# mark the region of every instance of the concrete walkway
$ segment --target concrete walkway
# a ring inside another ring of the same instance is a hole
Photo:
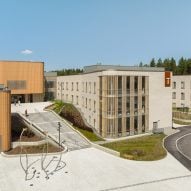
[[[66,163],[66,165],[62,170],[52,173],[49,179],[46,179],[46,174],[41,170],[40,161],[38,161],[31,166],[29,172],[36,170],[35,176],[30,180],[25,181],[25,175],[19,163],[19,158],[4,158],[0,155],[0,191],[8,191],[12,190],[17,191],[59,191],[63,190],[70,191],[112,191],[110,190],[132,191],[189,191],[191,187],[191,173],[174,158],[169,154],[162,160],[150,162],[141,162],[122,159],[93,148],[86,148],[88,149],[83,149],[65,153],[62,157],[62,161]],[[29,157],[29,164],[41,158],[39,157]],[[46,164],[51,160],[50,155],[46,160]],[[46,169],[51,172],[51,167]]]
[[[71,128],[70,128],[68,124],[63,122],[59,117],[51,112],[41,112],[37,113],[30,113],[28,117],[26,118],[34,124],[38,126],[42,131],[46,131],[52,138],[58,142],[59,142],[59,134],[58,127],[58,123],[59,121],[61,126],[60,129],[60,143],[64,143],[67,147],[69,152],[70,151],[84,148],[91,146],[90,145],[84,138]]]
[[[44,112],[44,108],[52,104],[52,102],[39,102],[35,103],[21,103],[20,106],[17,102],[16,106],[13,104],[11,104],[11,111],[12,113],[19,112],[23,114],[25,114],[25,110],[27,110],[28,113],[33,113]]]

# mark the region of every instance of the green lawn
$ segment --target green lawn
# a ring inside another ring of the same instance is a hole
[[[114,142],[101,145],[103,146],[117,151],[120,152],[120,156],[123,158],[134,160],[143,161],[149,161],[158,160],[163,158],[166,156],[166,152],[162,146],[163,142],[163,138],[166,136],[163,134],[155,134],[146,136],[143,137],[135,138],[127,140]]]
[[[99,141],[103,141],[105,140],[99,137],[95,134],[92,132],[78,128],[79,127],[74,127],[74,128],[84,135],[86,138],[92,142]]]

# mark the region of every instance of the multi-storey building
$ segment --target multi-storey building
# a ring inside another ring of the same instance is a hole
[[[0,61],[0,84],[2,84],[6,87],[8,87],[11,91],[11,98],[12,102],[20,100],[22,102],[36,102],[43,101],[44,97],[44,63],[42,62],[19,61]]]
[[[57,78],[57,99],[74,104],[80,111],[91,127],[97,130],[97,132],[104,137],[118,137],[144,133],[152,130],[158,127],[163,128],[172,126],[172,112],[171,89],[171,72],[165,72],[163,68],[134,67],[103,65],[94,65],[85,67],[84,68],[84,73],[79,75],[61,76]]]
[[[57,99],[74,104],[80,111],[91,127],[95,128],[103,137],[116,137],[139,134],[153,130],[153,128],[161,128],[170,127],[172,124],[172,112],[171,89],[171,72],[165,72],[163,68],[134,67],[102,65],[94,65],[90,66],[84,67],[84,73],[79,75],[61,76],[57,78]]]
[[[191,76],[189,75],[177,75],[172,77],[172,106],[175,108],[185,108],[183,107],[191,108]]]

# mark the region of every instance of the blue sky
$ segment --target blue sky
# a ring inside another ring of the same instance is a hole
[[[104,64],[137,65],[141,62],[148,63],[153,57],[157,59],[161,57],[162,59],[170,57],[178,59],[182,56],[187,58],[191,57],[191,0],[92,0],[0,0],[0,60],[22,60],[45,61],[45,70],[49,71],[52,70],[66,68],[81,68],[86,65],[100,63]]]

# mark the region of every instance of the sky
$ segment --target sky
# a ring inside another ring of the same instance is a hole
[[[145,64],[149,63],[152,58],[158,59],[160,58],[164,59],[174,57],[177,61],[180,57],[191,58],[191,0],[0,0],[0,60],[44,61],[45,65],[45,70],[48,71],[69,68],[83,68],[83,66],[91,65],[99,63],[106,64],[126,65],[133,66],[138,65],[141,61]]]

